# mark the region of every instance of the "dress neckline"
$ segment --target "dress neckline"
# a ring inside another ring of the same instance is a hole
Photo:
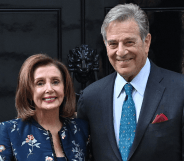
[[[57,157],[57,161],[66,161],[65,157]]]

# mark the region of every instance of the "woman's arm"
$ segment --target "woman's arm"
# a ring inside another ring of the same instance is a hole
[[[9,161],[13,160],[12,146],[10,140],[8,132],[8,124],[7,122],[4,122],[0,123],[0,161]]]

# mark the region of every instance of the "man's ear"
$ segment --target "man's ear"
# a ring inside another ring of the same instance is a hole
[[[107,42],[103,39],[103,41],[105,45],[106,46],[107,46]]]
[[[145,52],[148,54],[151,42],[151,35],[152,34],[148,33],[145,39],[144,44],[145,48]]]

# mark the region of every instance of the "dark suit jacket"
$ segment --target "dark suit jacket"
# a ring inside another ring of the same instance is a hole
[[[139,118],[136,130],[135,138],[128,158],[129,161],[184,161],[184,120],[183,116],[184,98],[184,76],[180,74],[157,67],[155,64],[151,63],[151,69],[146,88]],[[113,90],[116,73],[114,73],[94,83],[86,88],[80,98],[78,104],[78,117],[87,120],[90,126],[90,131],[92,142],[92,148],[93,156],[95,161],[122,161],[115,137],[113,122]],[[163,113],[168,117],[168,121],[155,124],[151,124],[156,115],[162,113]]]

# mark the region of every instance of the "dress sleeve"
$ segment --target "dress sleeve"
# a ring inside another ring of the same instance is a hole
[[[9,126],[8,128],[8,124],[7,122],[3,122],[1,123],[0,124],[0,161],[11,161],[13,158],[12,148],[8,132]]]

